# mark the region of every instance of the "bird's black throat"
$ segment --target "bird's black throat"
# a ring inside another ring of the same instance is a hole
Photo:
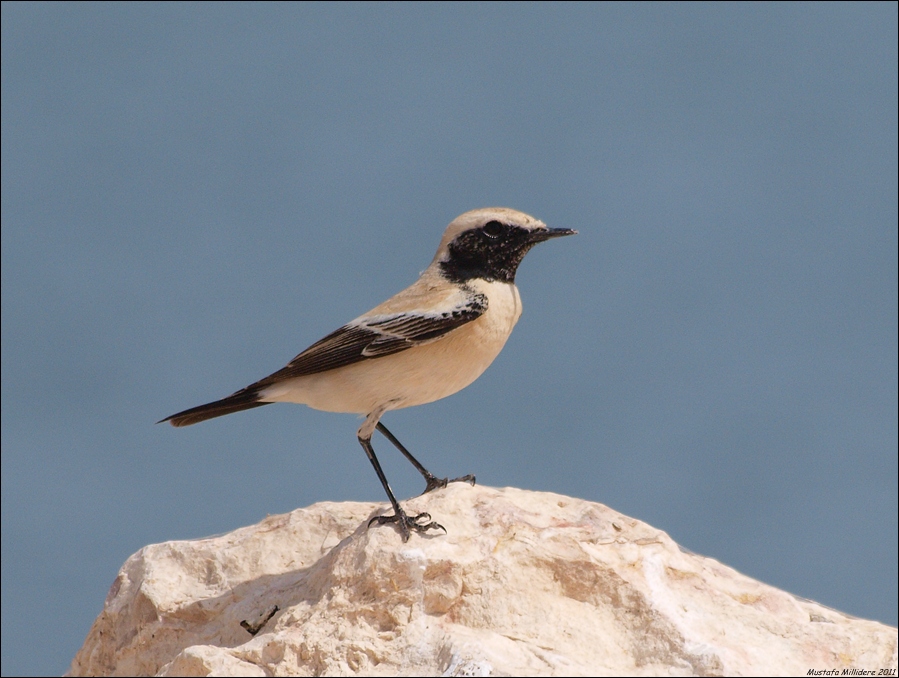
[[[452,281],[462,283],[472,279],[513,283],[518,266],[531,247],[540,242],[541,238],[535,238],[533,231],[514,225],[507,225],[492,221],[483,227],[463,232],[448,245],[448,258],[439,264],[445,277]]]

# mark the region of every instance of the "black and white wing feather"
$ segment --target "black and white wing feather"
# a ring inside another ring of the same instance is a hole
[[[284,368],[247,388],[261,388],[283,380],[317,373],[341,367],[365,360],[386,356],[436,340],[459,327],[480,317],[487,310],[487,298],[479,294],[471,297],[463,304],[445,311],[414,311],[363,317],[345,325],[314,344],[298,355]]]

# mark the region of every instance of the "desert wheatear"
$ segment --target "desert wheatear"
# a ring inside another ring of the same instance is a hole
[[[548,229],[543,222],[521,212],[506,208],[485,208],[464,213],[448,225],[432,262],[414,284],[310,346],[282,369],[222,399],[178,413],[163,419],[178,427],[275,402],[300,403],[320,410],[363,414],[367,418],[356,433],[392,504],[394,515],[376,517],[370,522],[397,523],[405,542],[412,530],[419,532],[442,527],[424,513],[409,518],[395,498],[372,447],[371,438],[377,427],[426,478],[426,492],[456,481],[475,481],[470,475],[451,480],[435,478],[410,454],[379,420],[387,411],[432,402],[457,392],[477,379],[499,354],[521,314],[521,301],[514,280],[518,265],[532,246],[549,239],[577,233],[572,229]]]

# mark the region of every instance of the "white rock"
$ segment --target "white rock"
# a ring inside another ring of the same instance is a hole
[[[215,538],[149,545],[128,559],[111,588],[103,610],[73,662],[69,675],[452,675],[808,675],[809,669],[897,669],[897,629],[874,622],[856,619],[751,579],[711,559],[685,552],[664,533],[602,505],[553,494],[457,485],[404,503],[408,511],[429,511],[449,532],[414,535],[404,544],[393,526],[367,528],[368,519],[386,506],[355,503],[321,503]],[[276,605],[279,609],[254,637],[240,624],[260,622]]]

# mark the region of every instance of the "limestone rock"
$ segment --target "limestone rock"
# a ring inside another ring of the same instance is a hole
[[[69,675],[265,676],[275,675],[808,675],[808,670],[897,668],[897,630],[879,623],[856,619],[748,578],[714,560],[683,551],[664,532],[598,504],[554,494],[458,485],[405,502],[408,511],[429,511],[449,532],[412,536],[405,545],[393,526],[367,528],[368,520],[386,505],[322,502],[216,538],[149,545],[127,560],[112,586],[103,609],[72,664]]]

